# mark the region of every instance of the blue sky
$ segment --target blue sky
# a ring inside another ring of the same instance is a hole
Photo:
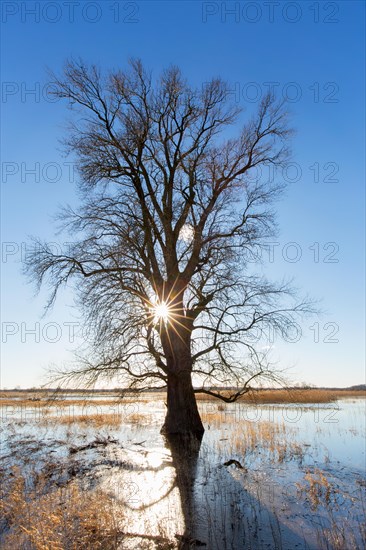
[[[37,235],[49,241],[57,241],[52,217],[61,203],[78,203],[67,159],[63,156],[58,140],[63,137],[69,113],[64,103],[51,101],[47,94],[47,67],[59,72],[66,58],[79,56],[106,69],[125,67],[129,57],[139,57],[156,75],[170,64],[179,65],[191,83],[198,86],[213,76],[220,76],[231,83],[235,100],[250,112],[272,82],[278,94],[288,97],[293,123],[297,131],[293,141],[293,164],[283,176],[289,181],[288,194],[278,207],[279,235],[274,246],[273,261],[266,263],[266,275],[275,279],[294,277],[298,287],[322,301],[323,316],[302,322],[302,338],[296,343],[274,342],[274,353],[282,367],[291,367],[294,380],[323,385],[345,386],[364,382],[365,289],[364,284],[364,221],[365,113],[364,2],[111,2],[2,2],[2,99],[2,179],[1,183],[2,247],[2,343],[1,382],[3,387],[39,385],[47,365],[64,363],[72,358],[71,323],[77,323],[77,312],[71,308],[73,295],[64,292],[51,313],[42,318],[45,292],[36,297],[21,272],[21,251],[29,235]]]

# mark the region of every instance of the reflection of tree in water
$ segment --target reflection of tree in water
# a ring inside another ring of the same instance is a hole
[[[183,549],[194,548],[197,546],[206,546],[196,539],[196,524],[197,510],[195,509],[194,492],[194,485],[197,473],[197,464],[202,438],[190,435],[180,435],[168,435],[165,437],[166,445],[170,450],[173,464],[176,474],[176,478],[175,483],[179,491],[185,528],[183,535],[179,536],[180,544],[179,548]]]
[[[143,527],[135,525],[131,516],[132,523],[128,522],[124,535],[125,539],[135,538],[140,539],[142,544],[149,541],[158,544],[157,548],[172,548],[171,544],[174,542],[174,547],[182,550],[206,545],[196,539],[197,512],[194,500],[194,487],[196,476],[197,464],[201,443],[201,439],[189,434],[164,436],[165,447],[171,456],[157,465],[138,465],[123,461],[108,461],[108,466],[117,467],[125,472],[147,473],[154,476],[168,468],[174,470],[173,476],[165,486],[162,492],[153,489],[154,485],[152,478],[146,488],[146,502],[140,502],[136,505],[135,497],[140,501],[142,487],[133,480],[123,484],[123,494],[120,502],[124,508],[142,514],[147,513],[147,518],[154,518],[155,526],[160,524],[162,528],[161,536],[152,533],[147,524],[143,520]],[[162,506],[157,512],[153,512],[154,507],[160,503]],[[179,494],[178,498],[172,494],[175,488]],[[143,452],[148,456],[149,452]]]

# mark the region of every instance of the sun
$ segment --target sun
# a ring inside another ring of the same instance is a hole
[[[152,308],[152,312],[154,316],[154,324],[156,324],[162,321],[165,323],[167,323],[169,319],[170,314],[170,310],[168,304],[164,301],[160,302],[156,302]]]

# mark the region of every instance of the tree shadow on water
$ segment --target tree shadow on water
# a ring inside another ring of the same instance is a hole
[[[196,523],[195,519],[197,514],[196,504],[194,489],[196,479],[199,454],[202,440],[202,436],[184,435],[174,434],[176,435],[164,435],[166,447],[170,450],[172,461],[176,476],[175,483],[178,489],[180,497],[182,513],[185,527],[184,533],[176,536],[179,541],[179,548],[183,550],[190,548],[195,548],[201,546],[203,547],[207,545],[196,538]]]
[[[119,467],[119,471],[127,474],[129,483],[122,483],[124,496],[123,505],[137,515],[138,524],[132,522],[124,537],[140,539],[141,543],[151,541],[157,549],[165,550],[177,547],[181,550],[195,549],[222,550],[317,550],[316,531],[306,515],[297,518],[292,514],[294,524],[284,517],[283,512],[271,497],[271,479],[264,471],[260,481],[256,481],[254,472],[240,467],[239,461],[235,460],[223,464],[225,459],[209,452],[209,448],[202,444],[202,438],[178,435],[164,435],[164,443],[168,457],[155,466],[142,464],[129,469],[124,462]],[[130,477],[133,472],[147,476],[140,485]],[[166,471],[172,472],[156,484],[157,476]],[[144,496],[143,501],[132,502],[140,490]],[[131,495],[125,494],[129,486]]]
[[[316,546],[305,540],[305,536],[281,522],[277,514],[266,505],[260,494],[247,491],[240,480],[232,473],[235,471],[241,474],[241,470],[230,470],[221,464],[215,464],[208,458],[199,457],[202,439],[189,436],[175,436],[165,436],[165,444],[170,451],[176,476],[175,484],[179,491],[184,526],[184,533],[176,535],[181,549],[236,550],[276,549],[281,550],[316,550]],[[250,476],[250,470],[244,474]],[[261,487],[261,492],[266,489]]]

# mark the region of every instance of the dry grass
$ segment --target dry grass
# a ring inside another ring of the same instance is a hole
[[[249,421],[244,421],[243,425],[235,431],[229,444],[231,450],[244,457],[246,453],[264,452],[268,452],[272,462],[276,461],[280,463],[286,461],[295,459],[302,463],[305,453],[305,449],[299,444],[292,440],[290,431],[294,432],[292,427],[291,431],[284,423],[276,423],[264,421],[254,423]]]
[[[366,391],[348,390],[335,390],[313,389],[262,389],[251,391],[241,397],[240,402],[245,402],[251,404],[282,403],[329,403],[345,397],[366,397]],[[205,394],[197,394],[196,396],[198,401],[216,401],[216,398]],[[223,395],[229,395],[229,392],[222,392]]]
[[[101,413],[99,414],[89,414],[57,416],[47,416],[41,419],[43,424],[54,424],[69,425],[76,424],[86,426],[91,426],[97,428],[105,426],[112,427],[119,427],[122,422],[122,417],[120,414],[110,413]]]
[[[142,424],[151,423],[153,419],[152,415],[139,413],[132,413],[131,415],[130,413],[126,419],[126,422],[134,424]]]
[[[319,506],[326,508],[329,512],[333,512],[333,508],[337,508],[336,500],[340,490],[330,481],[322,470],[316,467],[313,471],[307,470],[304,476],[304,483],[296,483],[296,485],[301,494],[303,494],[310,505],[313,511],[317,510]],[[342,498],[346,497],[343,493]]]
[[[335,490],[332,486],[328,479],[323,472],[319,469],[315,469],[313,473],[309,471],[305,474],[304,479],[306,482],[305,486],[302,488],[309,499],[313,509],[316,510],[320,504],[329,505],[331,501],[331,495]]]
[[[119,526],[122,519],[121,514],[117,511],[111,498],[101,491],[82,491],[76,482],[44,494],[44,481],[37,479],[36,488],[28,489],[27,481],[20,471],[14,468],[11,475],[1,483],[1,493],[0,510],[4,525],[8,530],[1,543],[1,547],[10,550],[28,549],[33,550],[77,550],[96,549],[111,550],[117,548],[121,537]]]
[[[305,447],[295,441],[293,437],[297,431],[297,427],[293,425],[288,425],[284,422],[265,421],[265,420],[252,421],[244,419],[237,420],[235,415],[226,414],[220,411],[212,412],[200,411],[201,419],[209,426],[216,430],[220,430],[225,423],[235,424],[230,432],[230,438],[225,438],[218,441],[218,451],[230,454],[234,453],[238,457],[244,457],[249,453],[253,454],[257,452],[267,452],[272,461],[282,462],[295,459],[302,463],[306,451]]]
[[[248,402],[259,403],[318,403],[331,402],[336,400],[337,396],[335,392],[327,390],[321,390],[313,389],[305,390],[301,389],[297,390],[265,390],[248,393],[247,400]]]
[[[118,398],[112,395],[100,398],[94,398],[86,393],[84,398],[74,398],[65,399],[61,396],[55,399],[51,395],[44,392],[30,392],[2,391],[0,394],[0,406],[41,408],[46,407],[71,407],[76,406],[80,407],[95,406],[119,406],[134,403],[165,400],[167,395],[163,392],[149,393],[142,393],[137,396],[133,396]],[[316,389],[261,389],[251,391],[243,396],[239,401],[253,404],[276,403],[328,403],[342,398],[351,397],[355,398],[359,397],[366,398],[366,391],[362,390],[338,390]],[[217,399],[207,394],[196,394],[197,401],[217,401]],[[231,392],[220,392],[224,395],[228,396]],[[224,408],[225,403],[220,402]]]
[[[321,469],[315,468],[312,472],[308,469],[305,475],[303,483],[296,483],[299,494],[304,496],[314,514],[321,506],[323,517],[327,518],[327,522],[319,522],[320,527],[317,528],[318,548],[326,550],[354,550],[360,548],[366,548],[366,524],[361,521],[357,521],[350,529],[349,518],[349,512],[342,517],[335,516],[334,512],[339,510],[342,505],[337,502],[338,497],[341,496],[341,502],[344,503],[344,499],[348,497],[353,502],[359,502],[364,517],[365,515],[365,506],[363,493],[360,492],[356,497],[354,492],[348,495],[340,491]],[[348,504],[345,508],[347,511]]]
[[[350,531],[349,525],[346,519],[336,521],[330,516],[330,527],[328,528],[323,527],[318,530],[318,540],[319,548],[326,550],[356,550],[360,548],[366,548],[366,524],[361,522],[358,525],[355,531]]]

